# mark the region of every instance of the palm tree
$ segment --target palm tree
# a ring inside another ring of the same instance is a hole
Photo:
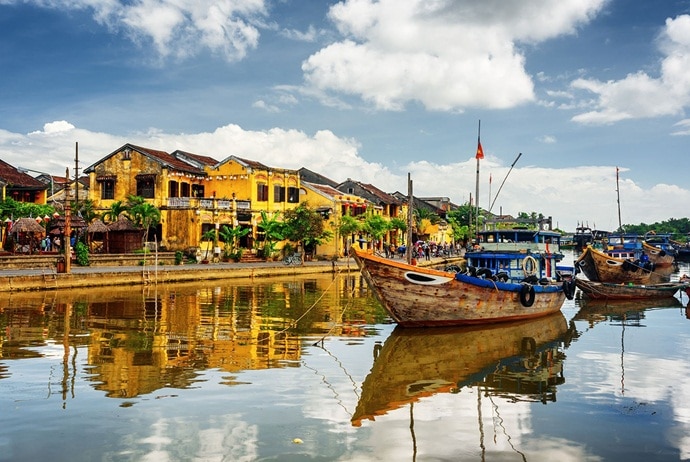
[[[257,227],[264,232],[264,241],[263,256],[269,259],[274,252],[276,243],[285,239],[284,233],[285,225],[282,221],[278,221],[278,214],[274,214],[270,218],[267,213],[262,210],[261,213],[261,222],[257,223]]]
[[[111,223],[117,221],[117,220],[121,214],[126,213],[127,209],[126,205],[121,202],[123,201],[116,201],[111,204],[109,209],[105,211],[102,215],[102,219],[106,222]]]
[[[239,239],[245,236],[250,232],[249,228],[234,227],[232,228],[224,224],[219,230],[219,234],[225,244],[224,254],[229,257],[233,255],[237,256],[241,257],[241,253],[234,253],[237,246]]]
[[[202,234],[201,239],[203,241],[212,241],[214,244],[214,248],[217,241],[217,239],[216,230],[212,228],[212,229],[207,230],[206,232]],[[210,246],[206,248],[206,251],[204,259],[205,262],[208,262],[208,255],[210,247]]]

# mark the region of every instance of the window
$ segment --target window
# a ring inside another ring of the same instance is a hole
[[[285,188],[282,186],[278,185],[274,185],[274,202],[285,202]]]
[[[114,188],[115,190],[115,181],[111,179],[101,181],[101,199],[107,200],[108,199],[114,199],[115,195]]]
[[[143,198],[155,198],[155,187],[154,178],[148,175],[137,178],[137,195]]]
[[[299,188],[293,187],[288,187],[288,191],[287,202],[290,203],[298,203],[299,201]]]
[[[192,197],[203,198],[205,193],[205,189],[203,185],[192,184]]]
[[[190,194],[190,187],[189,183],[182,182],[180,186],[181,186],[180,191],[181,189],[180,196],[181,197],[191,197]]]
[[[179,183],[176,181],[169,181],[169,187],[168,196],[171,197],[179,197]]]
[[[258,185],[257,183],[257,201],[264,202],[268,201],[268,185],[263,183],[259,183]]]

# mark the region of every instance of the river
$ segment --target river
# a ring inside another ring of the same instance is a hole
[[[685,293],[668,302],[642,305],[596,304],[577,298],[566,302],[560,314],[533,321],[478,328],[401,329],[391,324],[358,274],[326,275],[121,288],[0,294],[0,461],[443,461],[450,460],[507,461],[665,461],[690,459],[690,324]],[[690,273],[686,264],[679,273]]]

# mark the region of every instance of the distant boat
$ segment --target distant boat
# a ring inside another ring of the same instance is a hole
[[[649,261],[658,267],[673,266],[676,252],[671,242],[669,234],[657,234],[653,232],[649,232],[644,235],[632,233],[612,233],[607,237],[605,251],[610,256],[621,259],[640,260],[644,254]]]
[[[577,252],[581,252],[585,248],[590,245],[594,244],[594,236],[590,227],[586,226],[578,226],[573,236],[574,247]]]
[[[580,255],[575,262],[576,272],[581,271],[590,281],[616,283],[631,283],[637,285],[645,285],[669,282],[674,267],[656,268],[649,262],[643,264],[635,261],[615,257],[588,246]]]
[[[571,297],[574,290],[574,283],[569,275],[566,280],[538,279],[534,282],[510,282],[502,275],[493,274],[489,269],[476,269],[474,274],[420,267],[371,254],[353,247],[351,251],[364,277],[380,302],[394,321],[402,326],[437,326],[482,324],[540,317],[560,310],[567,294]],[[525,253],[524,277],[535,276],[537,260]]]
[[[503,396],[512,396],[521,401],[555,401],[556,387],[565,382],[563,375],[563,354],[558,351],[562,345],[570,342],[568,323],[561,312],[537,319],[484,326],[456,327],[433,329],[402,329],[397,327],[381,346],[374,350],[375,359],[371,371],[362,384],[361,396],[351,420],[354,426],[360,426],[364,420],[374,420],[378,417],[438,393],[456,393],[465,387],[481,386],[482,394],[499,394]]]
[[[576,285],[587,297],[595,299],[616,300],[631,300],[650,299],[671,298],[680,290],[685,291],[690,285],[689,283],[677,282],[672,282],[648,285],[620,284],[601,282],[593,282],[579,278],[575,278]]]

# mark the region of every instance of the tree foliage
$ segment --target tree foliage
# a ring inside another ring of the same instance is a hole
[[[301,247],[305,248],[320,244],[328,240],[332,237],[330,232],[326,231],[324,228],[323,218],[321,214],[310,208],[306,202],[301,204],[296,208],[292,210],[288,210],[284,212],[284,237],[303,246]]]

